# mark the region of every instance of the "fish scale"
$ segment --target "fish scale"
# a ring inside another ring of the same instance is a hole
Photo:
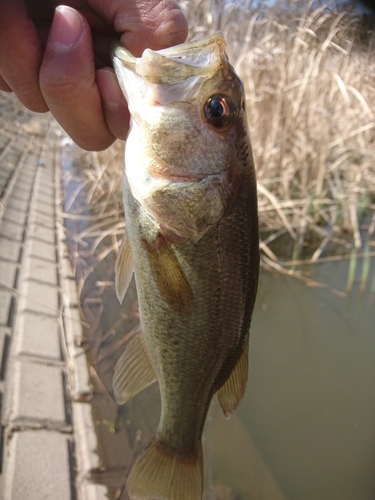
[[[225,415],[234,411],[245,391],[247,374],[249,329],[256,296],[259,268],[259,246],[255,171],[247,131],[242,84],[227,60],[223,35],[217,33],[204,39],[159,51],[147,50],[139,60],[118,44],[113,50],[116,74],[129,104],[132,117],[125,155],[124,196],[126,231],[116,264],[116,290],[122,301],[134,269],[140,311],[141,333],[133,339],[117,363],[114,376],[114,390],[119,402],[124,403],[156,380],[159,384],[162,407],[160,422],[154,436],[132,466],[127,482],[128,495],[133,500],[202,500],[203,470],[201,437],[210,402],[216,392]],[[145,95],[157,95],[159,99],[143,99]],[[179,144],[180,139],[194,141],[190,144]]]

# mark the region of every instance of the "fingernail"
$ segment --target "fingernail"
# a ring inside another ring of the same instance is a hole
[[[83,29],[83,20],[78,12],[71,8],[66,6],[60,6],[56,8],[54,17],[49,37],[49,42],[55,50],[65,50],[73,46],[78,41]]]
[[[99,87],[102,98],[104,102],[107,106],[117,106],[121,103],[123,99],[122,92],[117,81],[115,74],[111,70],[102,68],[96,71],[96,77]]]

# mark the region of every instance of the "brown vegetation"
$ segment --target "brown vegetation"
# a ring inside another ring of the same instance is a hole
[[[257,170],[260,222],[265,241],[261,245],[271,259],[277,259],[266,245],[285,233],[289,233],[295,257],[301,253],[308,242],[315,241],[305,256],[318,258],[329,241],[339,241],[344,232],[352,234],[355,248],[360,248],[364,233],[361,224],[367,222],[367,230],[373,234],[375,221],[375,59],[373,55],[373,38],[366,30],[360,19],[343,13],[327,12],[323,7],[312,11],[308,8],[301,14],[274,7],[266,12],[249,12],[233,5],[221,11],[212,9],[212,2],[188,0],[183,5],[191,27],[191,37],[203,35],[217,29],[223,30],[227,38],[229,55],[245,85],[249,126]]]

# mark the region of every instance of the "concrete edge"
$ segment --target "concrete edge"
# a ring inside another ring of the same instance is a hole
[[[61,341],[67,363],[67,384],[71,399],[75,448],[76,470],[76,484],[78,500],[109,500],[107,486],[93,483],[90,478],[93,470],[97,470],[100,465],[100,458],[97,453],[98,443],[90,403],[93,391],[90,381],[85,352],[83,348],[76,345],[75,339],[82,337],[82,329],[77,290],[72,267],[69,259],[66,241],[66,232],[62,215],[63,197],[61,179],[61,152],[57,149],[60,158],[56,158],[56,209],[57,245],[62,302],[61,306],[62,313],[61,317],[63,337]]]

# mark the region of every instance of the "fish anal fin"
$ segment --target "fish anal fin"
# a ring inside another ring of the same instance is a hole
[[[126,230],[117,256],[115,267],[115,285],[116,293],[120,303],[122,303],[131,280],[133,272],[133,262],[131,249],[129,239]]]
[[[143,239],[144,246],[147,250],[153,275],[157,284],[159,291],[172,310],[181,314],[187,313],[192,309],[194,301],[191,287],[182,268],[171,246],[171,244],[161,233],[153,243]]]
[[[143,339],[142,334],[138,333],[133,338],[127,346],[124,352],[119,359],[116,365],[113,378],[113,384],[116,400],[119,404],[123,404],[130,400],[137,394],[157,380],[156,376],[147,352]]]
[[[147,500],[151,499],[166,500],[201,500],[203,487],[203,468],[202,453],[201,446],[198,452],[185,456],[181,453],[176,452],[164,446],[158,438],[154,436],[145,449],[137,459],[131,470],[127,480],[127,492],[131,500]]]
[[[217,392],[220,405],[226,417],[230,416],[234,411],[240,402],[244,394],[246,387],[248,372],[248,341],[247,339],[242,353],[240,357],[227,380]]]

